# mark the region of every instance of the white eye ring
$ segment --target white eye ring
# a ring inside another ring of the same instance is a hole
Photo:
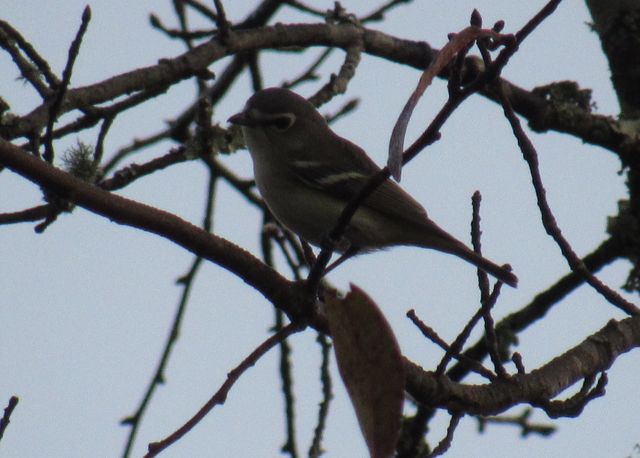
[[[276,130],[284,132],[290,128],[294,124],[296,120],[296,116],[291,113],[285,113],[275,116],[272,121],[272,124]]]

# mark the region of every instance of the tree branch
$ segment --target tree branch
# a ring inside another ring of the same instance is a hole
[[[526,403],[539,406],[541,401],[551,399],[574,384],[608,369],[620,355],[640,346],[640,317],[636,316],[620,321],[611,321],[603,328],[594,334],[586,338],[583,342],[539,368],[525,375],[520,374],[512,376],[510,380],[482,385],[465,385],[454,382],[448,377],[435,377],[432,373],[426,372],[417,365],[405,359],[405,369],[407,373],[407,390],[417,400],[426,405],[473,414],[486,415],[496,415],[515,405]]]
[[[303,299],[302,290],[294,283],[290,282],[243,249],[225,239],[209,233],[186,221],[169,213],[108,192],[74,177],[69,174],[57,169],[4,140],[0,139],[0,163],[28,179],[46,188],[50,191],[95,213],[106,217],[117,223],[138,228],[161,236],[183,247],[193,253],[209,260],[234,273],[260,292],[275,305],[290,315],[297,316]]]
[[[255,50],[299,46],[322,46],[346,48],[355,43],[361,33],[364,46],[363,52],[397,63],[423,70],[429,65],[437,51],[424,42],[401,39],[379,31],[342,24],[306,24],[284,25],[280,24],[276,26],[233,31],[226,46],[212,40],[172,59],[162,60],[159,64],[131,71],[92,85],[69,90],[61,107],[61,114],[85,106],[103,103],[123,95],[159,86],[169,86],[202,73],[209,65],[226,56]],[[640,140],[624,133],[619,123],[611,117],[593,114],[575,107],[568,111],[555,105],[533,91],[528,91],[500,78],[499,81],[515,111],[529,120],[533,129],[540,131],[553,130],[572,135],[585,142],[600,146],[617,154],[626,165],[634,167],[640,166]],[[42,105],[30,113],[0,126],[0,135],[8,139],[27,135],[42,128],[47,120],[47,105]],[[482,64],[476,57],[468,57],[465,62],[464,74],[472,80],[482,69]],[[482,91],[483,95],[497,102],[498,95],[490,91]]]

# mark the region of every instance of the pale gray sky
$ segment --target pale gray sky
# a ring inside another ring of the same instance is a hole
[[[14,394],[21,399],[0,447],[2,456],[29,457],[54,456],[76,457],[120,455],[128,429],[118,423],[135,409],[156,365],[181,291],[174,281],[188,269],[192,256],[160,237],[119,226],[79,208],[71,215],[64,215],[42,235],[36,235],[31,224],[0,227],[2,298],[0,305],[0,406]],[[497,105],[477,96],[464,105],[444,127],[442,140],[427,150],[404,170],[402,185],[426,207],[434,220],[462,240],[468,240],[471,194],[478,188],[482,193],[483,250],[487,256],[499,262],[510,262],[521,279],[518,290],[506,288],[494,312],[498,318],[517,310],[568,269],[556,246],[542,229],[527,169]],[[233,275],[213,265],[204,266],[196,283],[180,338],[167,371],[167,383],[159,388],[142,425],[134,456],[141,456],[149,441],[161,439],[189,418],[223,382],[227,372],[265,338],[273,318],[272,306]],[[331,281],[344,288],[353,281],[381,305],[406,355],[426,368],[434,368],[441,355],[403,316],[411,307],[446,339],[453,339],[478,305],[474,269],[455,258],[429,251],[400,248],[355,259],[331,274]],[[448,457],[490,456],[499,457],[628,456],[640,439],[637,422],[640,355],[622,355],[610,373],[606,397],[591,403],[579,419],[557,421],[558,431],[550,440],[534,436],[523,440],[515,427],[492,426],[479,436],[474,419],[463,419]],[[579,254],[589,253],[603,239],[607,215],[615,214],[618,199],[625,197],[624,177],[615,175],[620,164],[611,153],[555,133],[531,136],[538,149],[549,200],[562,230]],[[241,378],[223,407],[215,409],[198,427],[161,456],[277,456],[285,437],[276,352],[272,352]],[[585,23],[590,20],[583,2],[569,0],[526,41],[503,75],[525,89],[569,78],[592,90],[600,113],[616,115],[617,105],[598,40]],[[84,85],[182,53],[182,46],[149,29],[148,14],[153,10],[168,24],[176,24],[168,1],[90,1],[93,17],[71,81],[73,86]],[[361,109],[336,123],[335,130],[365,148],[377,163],[384,163],[388,138],[399,111],[419,78],[419,72],[366,55],[346,95],[362,97]],[[370,25],[392,34],[441,46],[450,32],[466,27],[471,10],[478,7],[487,25],[504,18],[507,32],[519,29],[545,2],[482,1],[432,1],[396,8],[385,23]],[[620,314],[585,286],[522,335],[518,349],[530,370],[578,343]],[[25,0],[4,4],[1,17],[21,31],[60,74],[86,2]],[[152,175],[121,191],[125,196],[165,209],[197,224],[201,222],[206,175],[203,165],[193,161]],[[157,131],[193,99],[194,86],[191,80],[116,120],[106,144],[106,157],[131,140]],[[299,449],[306,454],[317,415],[319,354],[312,331],[292,337]],[[225,185],[220,185],[214,231],[257,254],[260,216]],[[335,394],[324,442],[328,458],[366,455],[354,414],[333,366]],[[37,188],[7,170],[0,175],[0,212],[19,210],[42,202]],[[19,75],[6,53],[0,54],[0,93],[20,115],[29,111],[37,101],[30,87],[14,79]],[[407,138],[412,140],[446,97],[445,84],[438,80],[422,99],[411,121]],[[304,66],[293,58],[263,54],[265,85],[277,85],[299,73]],[[236,84],[214,115],[221,124],[241,107],[251,91],[246,77]],[[619,262],[602,273],[602,279],[615,287],[623,282],[629,266]],[[242,176],[251,176],[249,156],[241,152],[224,161]],[[225,1],[230,19],[241,19],[254,2]],[[434,446],[444,434],[449,417],[441,413],[428,438]],[[137,162],[165,153],[171,145],[166,143],[154,146],[133,160]],[[342,2],[359,13],[370,10],[369,2]],[[338,52],[323,75],[336,71],[342,56]],[[96,130],[80,133],[83,142],[95,143]],[[347,99],[340,96],[322,111],[332,111]],[[277,21],[301,21],[298,15],[280,14]],[[309,96],[318,86],[306,85],[299,92]],[[534,413],[535,421],[550,422],[542,412]],[[328,9],[334,2],[313,2]]]

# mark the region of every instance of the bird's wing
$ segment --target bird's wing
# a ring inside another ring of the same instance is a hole
[[[331,164],[317,160],[303,160],[293,161],[290,166],[292,174],[307,185],[323,191],[339,200],[348,202],[357,194],[380,169],[357,145],[337,137],[337,141],[332,143],[332,147],[337,148],[341,154],[336,156]],[[392,218],[422,225],[427,221],[427,214],[425,209],[396,183],[387,178],[364,203],[363,206]]]

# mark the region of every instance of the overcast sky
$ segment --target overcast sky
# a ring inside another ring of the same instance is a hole
[[[188,270],[192,256],[164,239],[118,225],[80,209],[63,216],[42,235],[35,235],[32,223],[0,227],[0,324],[0,404],[4,406],[12,394],[21,398],[0,446],[1,456],[30,457],[55,456],[75,457],[120,455],[128,430],[118,422],[133,413],[157,364],[182,289],[174,281]],[[442,140],[424,152],[404,170],[402,184],[443,228],[467,242],[472,192],[482,191],[483,252],[492,260],[511,263],[521,282],[517,290],[505,288],[495,311],[497,319],[519,309],[569,269],[556,246],[542,228],[526,167],[497,105],[476,96],[459,109],[442,131]],[[273,322],[272,306],[233,275],[209,263],[199,273],[178,343],[167,370],[167,383],[160,387],[142,424],[133,457],[142,455],[148,442],[163,438],[199,409],[224,380],[227,373],[266,337]],[[351,281],[365,290],[380,305],[398,337],[403,353],[426,368],[434,368],[441,355],[403,316],[411,307],[446,339],[452,340],[479,305],[474,269],[456,258],[415,248],[399,248],[354,259],[331,274],[331,281],[345,289]],[[621,356],[610,373],[606,396],[591,403],[578,419],[553,421],[560,428],[552,438],[521,438],[516,427],[492,426],[481,436],[473,419],[463,419],[447,456],[592,457],[631,455],[639,440],[637,387],[640,383],[640,356],[636,353]],[[605,236],[606,216],[616,214],[618,200],[625,197],[624,177],[616,174],[620,162],[609,152],[582,144],[578,139],[553,133],[531,136],[539,152],[543,179],[558,223],[579,255],[590,253]],[[199,426],[161,456],[276,456],[285,439],[277,353],[272,351],[239,380],[222,408],[216,408]],[[555,81],[574,80],[592,91],[600,113],[616,115],[618,109],[599,42],[586,23],[590,20],[583,2],[567,1],[528,39],[503,73],[512,82],[528,89]],[[168,26],[177,24],[168,1],[135,1],[91,1],[93,17],[74,70],[72,87],[79,87],[183,53],[183,47],[149,28],[148,16],[153,10]],[[335,124],[335,131],[365,148],[377,163],[384,163],[389,135],[397,116],[420,76],[417,71],[365,55],[346,96],[337,98],[321,110],[332,113],[350,97],[361,97],[360,109]],[[370,25],[394,35],[442,47],[448,33],[464,28],[474,7],[479,9],[487,25],[504,18],[507,32],[517,31],[545,2],[465,1],[449,2],[432,0],[396,8],[385,23]],[[621,314],[584,286],[520,336],[519,350],[529,370],[572,347]],[[6,1],[0,17],[20,30],[60,74],[86,2]],[[194,161],[159,172],[126,188],[120,194],[176,214],[196,224],[201,224],[207,175],[204,166]],[[106,144],[105,157],[137,138],[156,132],[193,100],[195,84],[189,81],[170,89],[167,94],[116,119]],[[312,330],[292,337],[299,451],[306,455],[317,416],[319,351]],[[215,232],[259,255],[260,215],[224,184],[219,184]],[[328,457],[364,457],[366,453],[350,403],[333,366],[335,395],[324,442]],[[0,54],[0,93],[20,115],[36,107],[37,99],[29,86],[17,80],[18,72],[7,54]],[[0,213],[41,204],[39,189],[5,169],[0,176]],[[278,85],[298,74],[319,50],[298,61],[295,56],[263,54],[265,85]],[[438,80],[418,105],[407,134],[409,142],[426,125],[447,96],[445,84]],[[242,77],[214,113],[220,124],[241,108],[250,93],[249,79]],[[601,278],[616,288],[624,281],[629,265],[620,261],[603,272]],[[252,176],[248,154],[242,152],[222,160],[242,177]],[[229,19],[241,20],[255,2],[225,1]],[[433,446],[443,437],[449,417],[441,412],[428,437]],[[139,163],[167,152],[172,144],[162,142],[131,159]],[[343,54],[337,53],[323,70],[324,77],[337,70]],[[368,2],[341,2],[357,13],[369,12]],[[278,22],[313,21],[295,14],[279,14]],[[95,129],[77,135],[85,143],[95,143]],[[308,97],[321,83],[300,87],[300,93]],[[77,140],[71,137],[56,145],[59,153]],[[534,421],[551,423],[542,412],[535,412]],[[219,61],[210,68],[218,73],[225,65]],[[314,4],[329,9],[333,1]]]

